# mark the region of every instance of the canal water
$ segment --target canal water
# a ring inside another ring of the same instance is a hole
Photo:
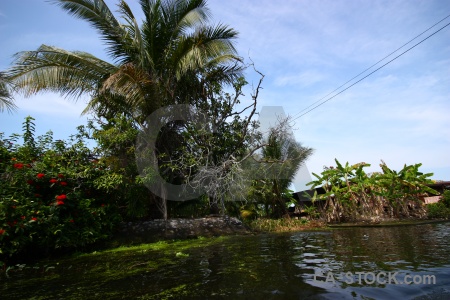
[[[0,299],[418,299],[450,299],[450,222],[433,224],[386,227],[361,227],[345,228],[322,232],[301,232],[281,234],[266,234],[251,236],[239,236],[156,244],[150,247],[144,246],[127,250],[102,252],[54,261],[48,261],[35,265],[19,265],[0,278]]]

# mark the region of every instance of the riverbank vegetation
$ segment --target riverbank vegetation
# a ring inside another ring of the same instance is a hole
[[[383,161],[380,165],[382,171],[368,174],[363,170],[371,164],[363,163],[351,165],[347,162],[344,166],[336,159],[336,167],[326,168],[320,175],[312,173],[317,179],[308,184],[313,188],[322,187],[326,192],[319,195],[315,193],[312,198],[312,202],[322,200],[319,209],[322,218],[329,222],[347,222],[351,221],[407,218],[411,217],[420,218],[428,217],[424,201],[425,196],[439,194],[427,185],[434,183],[429,178],[432,174],[424,174],[419,171],[420,164],[405,166],[399,171],[391,170]]]
[[[78,132],[67,140],[54,140],[51,132],[36,138],[33,118],[29,117],[24,121],[23,133],[1,138],[0,149],[1,202],[0,219],[1,264],[21,256],[45,254],[70,249],[82,249],[113,234],[120,222],[158,218],[203,216],[212,213],[239,216],[243,206],[248,202],[250,212],[261,204],[267,216],[281,216],[286,212],[285,199],[290,197],[287,187],[298,166],[311,155],[312,150],[299,144],[292,138],[288,120],[281,120],[264,136],[255,118],[258,98],[264,75],[238,56],[234,47],[237,31],[223,24],[211,25],[209,21],[210,13],[204,1],[197,0],[177,1],[140,1],[144,18],[140,25],[126,2],[120,1],[117,6],[119,19],[103,0],[85,1],[54,1],[67,13],[91,24],[104,40],[111,61],[105,61],[83,51],[70,51],[42,44],[38,49],[16,53],[12,66],[1,74],[1,108],[12,110],[12,92],[28,96],[47,91],[57,92],[76,99],[82,95],[90,95],[90,100],[84,112],[93,116],[88,125],[77,127]],[[250,99],[245,98],[243,89],[248,88],[243,71],[252,71],[261,79],[250,91]],[[175,196],[173,186],[185,186]]]
[[[326,227],[326,223],[320,220],[309,220],[305,218],[300,219],[292,218],[283,218],[275,219],[259,218],[248,223],[249,227],[256,232],[289,232],[293,231],[314,230],[318,229],[322,230]]]
[[[77,133],[65,140],[54,140],[52,132],[36,137],[33,117],[26,117],[22,134],[0,135],[0,267],[26,256],[42,257],[55,252],[83,250],[114,235],[121,223],[140,220],[201,217],[211,214],[235,216],[252,223],[252,227],[262,231],[284,231],[316,226],[322,222],[339,222],[386,215],[392,217],[425,216],[425,211],[419,200],[424,194],[434,192],[427,187],[429,174],[421,174],[418,170],[420,165],[408,166],[397,172],[382,164],[383,173],[368,175],[363,170],[368,164],[337,166],[326,170],[312,183],[313,187],[323,186],[326,191],[324,195],[314,195],[313,202],[324,201],[322,206],[302,207],[305,219],[290,219],[289,207],[298,205],[289,187],[298,169],[314,151],[294,140],[289,118],[281,120],[266,132],[262,132],[256,119],[258,99],[265,76],[239,56],[233,46],[238,33],[226,24],[210,25],[208,8],[203,0],[169,1],[140,1],[144,20],[139,24],[125,0],[118,3],[118,19],[103,0],[55,0],[67,13],[91,24],[105,41],[110,62],[81,51],[70,51],[42,44],[37,50],[18,52],[11,67],[0,74],[0,110],[14,110],[12,92],[28,96],[47,91],[57,92],[76,99],[82,95],[90,95],[90,100],[84,112],[92,115],[89,124],[77,128]],[[249,89],[244,72],[252,72],[260,79]],[[440,206],[431,208],[432,216],[439,217],[442,210]],[[250,90],[250,97],[245,97],[244,89]]]
[[[439,202],[427,205],[428,215],[429,218],[450,219],[450,191],[448,190],[442,194],[441,199]]]

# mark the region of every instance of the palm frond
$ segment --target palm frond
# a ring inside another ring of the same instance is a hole
[[[109,119],[116,117],[118,115],[124,115],[128,117],[133,117],[132,113],[124,98],[118,95],[114,95],[107,93],[98,93],[93,96],[84,110],[83,109],[82,115],[93,113],[97,116]]]
[[[15,105],[14,100],[12,96],[10,91],[11,87],[11,83],[1,71],[0,74],[0,112],[7,110],[9,114],[17,110],[17,106]]]
[[[140,2],[145,18],[142,28],[142,36],[146,44],[146,48],[153,61],[153,66],[155,70],[159,70],[165,67],[171,62],[172,52],[177,48],[178,40],[196,29],[196,27],[206,23],[210,15],[209,11],[206,6],[206,1],[202,0],[178,0],[170,1],[148,0],[141,0]]]
[[[132,64],[127,64],[120,67],[117,72],[111,75],[104,83],[100,92],[108,92],[109,94],[122,96],[127,104],[131,107],[137,107],[141,106],[146,100],[146,94],[144,88],[145,86],[149,86],[151,82],[150,78],[143,71]]]
[[[149,67],[151,67],[151,71],[155,70],[161,63],[164,59],[164,53],[167,46],[167,40],[162,32],[161,17],[159,13],[161,1],[145,0],[141,0],[140,2],[145,17],[144,22],[142,26],[141,32],[143,41],[144,41],[146,50],[152,63]]]
[[[176,36],[183,35],[194,29],[199,26],[205,25],[209,20],[211,16],[211,12],[206,6],[206,0],[193,0],[189,1],[177,0],[179,1],[174,1],[168,5],[167,14],[170,18],[169,24],[171,24],[170,28],[173,33],[172,38],[176,38]]]
[[[123,26],[127,34],[127,40],[129,40],[129,44],[127,46],[129,59],[128,63],[133,62],[143,69],[150,65],[151,66],[153,62],[146,48],[146,44],[142,37],[141,30],[130,8],[126,2],[122,0],[119,4],[119,11],[127,24]]]
[[[199,32],[194,33],[194,39],[203,41],[202,44],[210,48],[218,53],[227,53],[236,54],[237,52],[234,46],[232,41],[238,37],[238,33],[237,31],[222,24],[218,24],[220,25],[214,26],[203,27],[197,31]],[[217,54],[213,55],[216,56]]]
[[[103,0],[53,0],[52,2],[59,6],[75,17],[88,21],[91,25],[99,31],[108,46],[107,51],[116,61],[127,61],[129,51],[127,51],[127,47],[129,44],[126,33],[120,23],[115,17],[109,8]]]
[[[95,92],[98,88],[98,84],[117,70],[117,67],[90,54],[83,52],[72,52],[50,46],[43,45],[35,51],[27,51],[16,54],[14,66],[5,72],[7,77],[14,83],[17,88],[27,96],[43,91],[51,91],[78,98],[81,94]]]
[[[214,65],[218,66],[225,64],[234,63],[241,60],[235,55],[237,52],[231,40],[237,36],[237,32],[234,30],[223,25],[219,25],[214,27],[204,26],[198,29],[191,35],[185,38],[181,39],[180,46],[172,59],[178,62],[176,69],[176,75],[178,79],[183,73],[189,70],[199,69],[210,68]]]

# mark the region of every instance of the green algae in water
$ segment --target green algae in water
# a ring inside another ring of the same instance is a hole
[[[156,299],[160,300],[175,299],[181,299],[192,298],[196,296],[196,288],[201,284],[196,284],[190,285],[186,284],[182,284],[166,290],[154,295],[147,295],[140,297],[139,298],[139,299],[144,300],[151,300]]]
[[[121,286],[123,282],[131,281],[135,278],[144,277],[150,273],[158,273],[160,269],[169,270],[190,255],[187,251],[204,247],[225,241],[226,237],[204,239],[177,241],[164,241],[148,244],[118,248],[78,255],[53,262],[49,261],[31,266],[23,266],[10,272],[10,278],[2,278],[3,283],[0,289],[0,294],[7,295],[12,298],[23,298],[32,297],[38,299],[45,299],[58,297],[62,294],[67,295],[63,298],[80,299],[81,294],[86,299],[94,299],[100,295],[108,295],[113,298],[124,293],[123,291],[113,292],[108,291],[108,288],[116,288]],[[47,292],[61,290],[51,296]]]
[[[449,259],[450,247],[450,223],[441,224],[400,227],[338,229],[326,232],[305,232],[251,236],[231,237],[153,243],[130,247],[123,247],[52,261],[46,261],[36,265],[23,267],[22,271],[12,270],[9,278],[3,277],[0,292],[1,298],[40,299],[144,299],[223,298],[286,299],[313,298],[326,292],[341,298],[372,298],[376,295],[390,295],[399,298],[409,298],[438,290],[450,283]],[[436,275],[440,286],[398,286],[394,285],[374,286],[347,285],[339,281],[335,286],[312,282],[313,275],[322,270],[333,270],[333,272],[384,271],[408,272],[413,275],[425,272]]]

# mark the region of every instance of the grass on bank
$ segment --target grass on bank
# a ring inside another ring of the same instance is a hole
[[[287,232],[307,230],[311,230],[324,229],[327,225],[322,221],[318,220],[296,219],[292,218],[270,219],[261,218],[259,219],[253,220],[247,224],[253,231],[260,232]]]

